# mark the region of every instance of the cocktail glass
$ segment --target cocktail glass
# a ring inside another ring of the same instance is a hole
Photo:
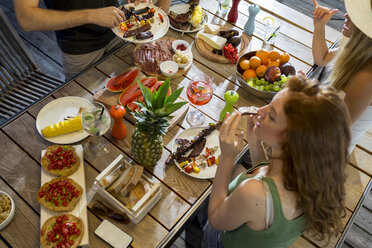
[[[109,113],[103,104],[98,102],[94,102],[88,106],[84,111],[82,115],[82,124],[84,131],[92,136],[91,140],[84,145],[84,150],[87,156],[92,158],[96,157],[101,156],[109,152],[106,146],[106,141],[99,141],[99,137],[105,134],[110,127],[111,123],[111,118]]]
[[[231,0],[219,0],[218,3],[219,6],[218,11],[223,15],[227,13]]]
[[[211,78],[206,75],[200,74],[192,77],[187,89],[187,97],[191,103],[197,106],[201,106],[207,104],[211,99],[213,95],[213,91],[211,82]],[[205,115],[198,110],[193,110],[188,113],[186,117],[187,122],[192,126],[198,126],[202,125],[205,121]]]
[[[265,33],[263,41],[263,45],[262,48],[265,49],[269,50],[273,50],[275,41],[278,34],[281,26],[281,22],[278,20],[274,20],[274,19],[270,17],[269,19],[268,16],[266,20],[265,21],[266,24],[265,29]]]

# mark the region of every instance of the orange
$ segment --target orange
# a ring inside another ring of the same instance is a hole
[[[288,62],[290,59],[290,55],[287,53],[285,52],[281,54],[279,58],[280,63],[282,64]]]
[[[256,76],[256,71],[253,69],[248,69],[244,71],[242,75],[245,80],[247,80],[251,78],[255,78]]]
[[[274,61],[279,59],[280,55],[281,54],[277,51],[273,51],[275,50],[271,51],[270,51],[269,55],[268,55],[271,60]]]
[[[252,56],[249,61],[250,66],[253,70],[254,69],[261,65],[261,60],[260,58],[256,56]]]
[[[262,77],[264,76],[266,71],[268,67],[264,65],[260,65],[258,68],[257,66],[256,73],[258,77]]]
[[[250,65],[248,60],[247,59],[243,59],[239,64],[241,69],[244,70],[250,69]]]
[[[269,51],[265,49],[261,49],[256,52],[256,56],[260,58],[261,60],[261,64],[268,64],[269,60]]]
[[[272,61],[270,61],[268,65],[268,67],[273,67],[271,66],[278,67],[280,66],[280,62],[276,60]]]

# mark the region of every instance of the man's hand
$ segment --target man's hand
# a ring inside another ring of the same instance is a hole
[[[113,6],[102,8],[96,9],[92,9],[90,13],[90,17],[91,23],[104,27],[113,28],[118,25],[125,20],[125,16],[124,12],[117,8]]]
[[[315,7],[313,15],[315,16],[313,18],[314,26],[319,25],[326,25],[332,17],[333,15],[339,11],[338,9],[334,9],[332,10],[329,8],[322,6],[319,5],[316,0],[313,0],[314,7]]]

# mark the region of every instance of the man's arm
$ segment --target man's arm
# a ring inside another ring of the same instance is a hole
[[[26,31],[45,30],[60,30],[82,25],[87,24],[94,24],[105,27],[112,28],[116,26],[125,19],[123,12],[114,6],[96,9],[89,9],[69,11],[60,11],[48,9],[43,9],[38,7],[39,0],[14,0],[14,6],[18,22],[22,29]]]

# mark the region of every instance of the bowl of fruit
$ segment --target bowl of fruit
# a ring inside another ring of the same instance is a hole
[[[278,92],[283,89],[287,80],[289,75],[295,75],[296,71],[293,65],[289,62],[290,58],[289,54],[285,52],[282,53],[276,50],[270,51],[263,49],[249,52],[239,58],[236,65],[236,75],[243,88],[244,88],[249,92],[254,95],[261,98],[270,99]]]

